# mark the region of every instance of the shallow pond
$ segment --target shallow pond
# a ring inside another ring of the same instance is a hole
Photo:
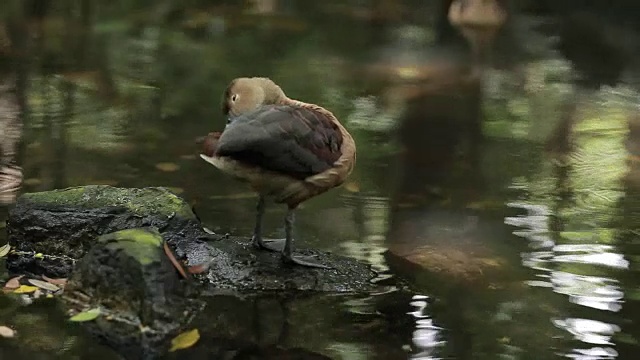
[[[417,1],[380,1],[389,8],[329,1],[322,5],[283,0],[248,2],[241,7],[230,2],[115,1],[106,6],[91,2],[8,1],[0,5],[0,140],[2,144],[1,215],[3,219],[18,193],[89,184],[107,184],[126,187],[167,186],[191,203],[204,223],[213,231],[250,236],[257,197],[244,187],[199,159],[195,139],[224,126],[219,99],[227,83],[236,76],[270,76],[293,98],[324,105],[333,111],[353,133],[358,145],[358,164],[347,184],[303,204],[297,215],[297,246],[318,248],[355,258],[372,265],[389,291],[365,296],[317,296],[305,298],[266,298],[248,305],[235,298],[214,298],[194,326],[216,319],[231,330],[239,328],[242,341],[218,346],[216,356],[227,359],[554,359],[631,359],[640,349],[640,244],[640,196],[638,136],[637,90],[629,84],[582,92],[570,84],[571,65],[546,48],[545,35],[521,30],[537,56],[515,56],[499,45],[494,58],[504,60],[500,69],[485,69],[480,83],[457,79],[466,73],[458,48],[435,45],[434,22],[425,15],[434,9]],[[0,294],[0,323],[16,329],[19,337],[0,340],[0,359],[118,359],[117,355],[69,323],[52,298],[24,306]],[[268,236],[282,233],[284,209],[270,205],[265,216]],[[210,358],[195,347],[168,357]],[[221,317],[217,308],[231,309]]]

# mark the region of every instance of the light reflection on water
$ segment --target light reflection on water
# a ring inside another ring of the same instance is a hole
[[[586,274],[577,274],[569,271],[587,271],[574,266],[585,265],[615,269],[628,269],[629,263],[622,254],[616,252],[616,246],[590,243],[556,244],[552,238],[553,234],[549,228],[551,211],[545,206],[513,202],[507,206],[526,210],[526,215],[505,218],[505,224],[520,227],[514,234],[529,241],[529,247],[535,251],[522,253],[522,264],[536,271],[535,278],[526,282],[530,287],[549,288],[559,294],[566,295],[570,303],[602,311],[617,312],[622,309],[624,294],[617,279]],[[621,330],[619,326],[599,320],[573,317],[551,319],[556,328],[565,330],[573,339],[582,343],[569,352],[561,355],[569,358],[582,360],[601,359],[613,359],[618,357],[612,337]],[[563,268],[564,264],[570,268]],[[568,239],[560,237],[563,241]]]
[[[440,359],[433,356],[437,348],[445,344],[441,334],[442,328],[433,324],[433,319],[428,316],[425,311],[428,304],[428,296],[415,294],[412,298],[410,305],[414,307],[414,311],[407,313],[416,319],[416,328],[413,333],[412,340],[413,344],[418,351],[411,355],[410,359],[419,360],[429,360]]]

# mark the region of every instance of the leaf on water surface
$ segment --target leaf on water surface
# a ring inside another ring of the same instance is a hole
[[[215,195],[209,196],[209,199],[214,200],[228,200],[245,199],[258,197],[257,196],[255,192],[244,192],[242,193],[229,194],[219,195]]]
[[[175,268],[176,268],[183,278],[187,279],[187,276],[183,268],[180,264],[176,259],[169,247],[166,241],[163,243],[164,250],[167,256],[172,263]]]
[[[40,259],[44,258],[44,255],[41,253],[36,253],[34,256],[34,258],[36,258]]]
[[[352,182],[347,182],[344,186],[345,189],[350,192],[355,193],[359,192],[360,190],[359,185],[357,182],[351,181]]]
[[[70,321],[79,322],[84,322],[93,320],[97,318],[101,313],[100,309],[98,308],[93,308],[79,313],[69,318]]]
[[[173,352],[177,350],[188,348],[192,346],[199,340],[200,336],[198,329],[194,329],[189,331],[181,333],[173,339],[172,338],[170,352]]]
[[[42,180],[37,178],[28,178],[23,181],[23,184],[29,186],[36,186],[41,184],[42,182]]]
[[[16,331],[6,326],[0,326],[0,336],[6,338],[11,338],[15,336],[16,332]]]
[[[11,249],[11,246],[8,244],[3,245],[5,246],[0,247],[0,258],[4,257],[8,254]]]
[[[25,275],[21,275],[13,278],[7,281],[3,289],[10,290],[16,289],[20,287],[20,279]]]
[[[165,162],[163,163],[158,163],[155,165],[156,169],[157,169],[164,172],[172,172],[176,171],[180,168],[177,164],[169,162]]]
[[[35,292],[38,288],[34,286],[24,285],[22,285],[13,291],[14,293],[23,294]]]
[[[203,229],[203,231],[207,233],[212,235],[216,235],[217,234],[213,231],[205,227],[201,228]]]
[[[57,285],[63,287],[66,285],[67,281],[67,279],[65,278],[50,278],[44,275],[42,275],[42,278],[46,281],[52,284]]]
[[[28,282],[37,287],[54,292],[55,292],[61,289],[57,286],[51,283],[35,279],[28,279]]]

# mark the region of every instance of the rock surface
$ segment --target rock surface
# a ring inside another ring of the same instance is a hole
[[[242,298],[251,298],[275,292],[299,297],[300,290],[310,295],[326,292],[366,293],[378,288],[369,281],[376,275],[369,266],[348,258],[313,250],[301,250],[302,254],[314,256],[334,269],[312,269],[282,264],[279,253],[256,250],[248,239],[208,234],[185,200],[163,188],[127,189],[101,185],[80,187],[26,194],[20,197],[11,211],[7,222],[8,240],[13,249],[6,260],[10,273],[70,278],[63,295],[64,307],[79,311],[99,307],[103,311],[97,319],[82,323],[85,328],[127,359],[154,359],[166,352],[171,337],[184,330],[189,322],[200,313],[204,305],[201,295],[230,295]],[[182,278],[165,253],[164,242],[183,266],[205,265],[209,269],[200,274]],[[239,340],[232,330],[224,327],[215,334],[219,339],[207,345],[205,351],[218,351],[218,345]],[[204,321],[215,329],[217,320],[208,318]],[[284,356],[278,352],[268,354]]]
[[[158,229],[177,257],[188,266],[209,264],[209,272],[195,276],[212,291],[234,291],[249,292],[267,290],[350,292],[370,291],[375,287],[369,282],[375,275],[369,266],[348,258],[313,250],[298,250],[303,254],[317,256],[318,260],[333,267],[329,270],[303,268],[281,264],[278,253],[255,250],[248,239],[207,234],[188,204],[181,198],[163,188],[120,188],[103,185],[70,188],[22,195],[10,212],[7,224],[8,240],[14,250],[7,259],[7,266],[12,273],[43,274],[52,277],[69,277],[76,263],[96,242],[99,236],[125,229],[150,227]]]
[[[79,312],[91,308],[101,308],[101,315],[93,321],[82,323],[86,329],[129,359],[153,358],[162,353],[167,336],[174,335],[192,319],[203,308],[204,303],[189,296],[188,283],[182,281],[164,251],[163,240],[159,232],[152,228],[139,228],[122,230],[99,237],[86,255],[79,260],[65,289],[65,293],[62,298],[66,306]]]

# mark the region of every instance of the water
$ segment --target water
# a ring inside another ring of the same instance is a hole
[[[18,193],[97,183],[121,186],[168,186],[192,203],[204,223],[214,231],[248,236],[251,231],[256,198],[249,190],[198,159],[195,138],[223,127],[219,99],[230,78],[265,74],[275,79],[291,97],[324,105],[341,118],[358,142],[358,164],[348,184],[305,203],[297,214],[298,246],[320,248],[370,263],[391,291],[361,297],[331,296],[284,299],[274,296],[255,303],[227,297],[211,298],[209,306],[193,325],[206,328],[215,317],[218,326],[239,330],[238,341],[216,349],[219,358],[282,358],[282,348],[293,358],[374,359],[629,359],[640,350],[640,283],[638,279],[640,190],[635,112],[638,96],[632,80],[599,90],[580,90],[571,84],[571,65],[549,49],[550,37],[539,32],[514,30],[536,54],[523,55],[499,42],[494,58],[501,68],[484,70],[482,86],[464,81],[466,57],[455,47],[434,46],[435,31],[427,15],[436,11],[418,2],[395,2],[374,22],[368,5],[310,4],[292,1],[264,2],[257,8],[202,2],[181,5],[168,1],[153,6],[141,0],[100,5],[89,2],[8,2],[2,5],[0,40],[2,162],[20,166],[3,168],[0,189],[3,217],[17,194],[11,190],[21,183]],[[22,306],[0,294],[0,322],[18,329],[19,338],[0,341],[0,359],[117,359],[116,355],[69,323],[53,300]],[[284,209],[271,205],[265,217],[267,236],[281,235]],[[206,358],[203,344],[170,357]],[[413,9],[404,21],[396,16],[396,5]],[[518,24],[528,24],[548,18],[522,18]]]

